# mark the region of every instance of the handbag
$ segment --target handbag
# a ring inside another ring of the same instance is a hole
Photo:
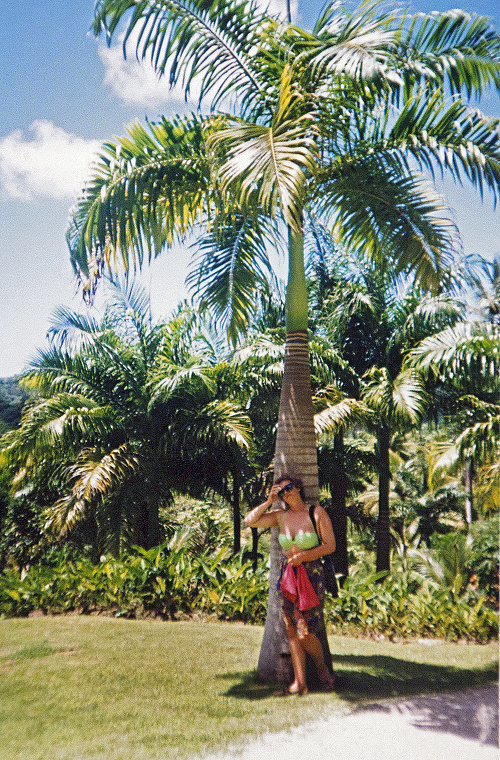
[[[339,590],[334,568],[333,553],[329,553],[320,558],[322,562],[324,571],[324,576],[325,590],[329,592],[334,598],[338,598],[339,594]],[[311,505],[309,509],[309,516],[320,541],[321,541],[321,537],[318,532],[314,515],[315,506]]]

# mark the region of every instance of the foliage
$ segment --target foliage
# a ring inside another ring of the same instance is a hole
[[[489,598],[489,602],[498,608],[499,600],[499,543],[498,539],[499,533],[498,516],[485,521],[479,522],[473,526],[472,531],[473,540],[466,569],[470,583],[485,591]]]
[[[225,380],[228,363],[216,360],[192,314],[180,311],[168,324],[152,324],[149,298],[142,289],[127,282],[110,284],[114,294],[100,323],[62,308],[56,313],[49,348],[41,352],[23,382],[38,393],[25,412],[20,428],[3,437],[1,453],[10,473],[13,498],[29,497],[38,516],[43,511],[44,533],[60,540],[83,530],[86,543],[93,544],[95,556],[111,550],[116,555],[133,543],[148,547],[160,543],[159,509],[171,501],[173,489],[200,494],[211,489],[228,497],[232,479],[251,437],[251,424],[244,410],[232,400],[233,388],[239,387],[233,375]]]
[[[411,637],[435,637],[453,641],[461,640],[485,642],[498,635],[498,615],[488,604],[487,594],[482,593],[471,599],[468,594],[456,597],[440,585],[424,580],[415,573],[400,573],[386,578],[384,572],[367,577],[353,575],[346,579],[337,603],[329,602],[326,614],[327,621],[332,624],[337,632],[373,633],[400,639]]]
[[[120,617],[137,618],[151,616],[173,619],[194,615],[225,620],[261,623],[265,620],[268,588],[268,570],[262,563],[255,571],[245,557],[245,549],[234,557],[226,543],[199,549],[199,516],[193,515],[191,526],[177,529],[168,542],[149,550],[138,547],[119,558],[105,557],[96,565],[83,558],[72,558],[66,551],[55,557],[50,565],[34,565],[22,578],[18,572],[5,570],[0,578],[0,615],[9,617],[25,615],[36,609],[50,614],[74,611],[84,614],[100,612]],[[353,546],[356,564],[335,602],[327,596],[326,619],[338,632],[363,633],[403,638],[420,637],[436,637],[454,641],[461,639],[484,642],[494,638],[498,630],[498,616],[493,586],[490,582],[494,559],[493,529],[490,525],[478,534],[477,539],[457,568],[450,551],[441,554],[435,549],[432,559],[433,573],[424,571],[422,562],[407,565],[390,577],[383,573],[373,575],[370,569],[371,561],[366,552]],[[457,533],[441,538],[449,544],[457,543],[463,550],[465,537]],[[472,565],[479,580],[466,581]],[[222,513],[211,511],[213,521],[223,520]]]
[[[0,435],[8,430],[18,426],[20,422],[23,406],[27,399],[27,394],[19,387],[19,377],[0,378]]]
[[[263,623],[267,593],[267,574],[264,567],[256,573],[251,570],[251,563],[243,561],[241,553],[235,558],[226,546],[215,552],[206,551],[196,555],[188,550],[189,533],[183,530],[175,533],[172,539],[165,544],[146,550],[139,547],[119,559],[104,556],[96,566],[84,559],[69,561],[63,553],[58,564],[53,567],[39,565],[32,567],[22,581],[17,573],[4,571],[1,582],[0,615],[25,615],[36,608],[48,613],[59,613],[74,610],[85,613],[97,610],[112,610],[116,616],[135,617],[152,614],[168,618],[197,612],[222,619],[236,619]]]

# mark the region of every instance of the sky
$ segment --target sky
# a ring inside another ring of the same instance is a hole
[[[187,110],[181,94],[172,93],[163,81],[158,82],[150,67],[139,65],[133,55],[124,60],[119,39],[109,49],[103,39],[95,39],[91,32],[94,0],[1,0],[0,45],[0,254],[2,281],[0,301],[0,378],[21,373],[39,348],[46,346],[46,335],[54,308],[63,305],[82,310],[81,296],[76,290],[65,237],[70,210],[82,188],[99,144],[115,136],[123,135],[129,123]],[[443,189],[454,212],[464,243],[464,251],[490,257],[500,253],[500,218],[489,197],[483,204],[474,192],[446,184]],[[144,282],[150,287],[154,315],[165,317],[186,294],[184,283],[190,253],[186,248],[162,255],[144,275]],[[414,0],[409,6],[416,11],[446,10],[458,6],[490,17],[500,29],[500,10],[496,0]],[[299,1],[293,8],[293,19],[309,29],[322,7],[322,0]],[[482,109],[493,116],[500,116],[500,97],[492,96],[483,101]]]

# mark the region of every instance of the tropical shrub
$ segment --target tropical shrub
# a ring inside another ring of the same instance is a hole
[[[481,593],[472,601],[467,594],[457,599],[445,588],[413,573],[407,573],[383,578],[384,572],[361,579],[357,576],[347,578],[338,600],[327,601],[326,618],[336,632],[358,632],[382,634],[391,638],[422,637],[436,637],[454,641],[461,640],[485,642],[498,635],[498,614],[487,605],[487,594]]]
[[[119,559],[105,557],[95,566],[86,558],[68,562],[64,557],[59,564],[52,567],[38,565],[31,567],[22,579],[19,573],[5,570],[0,577],[0,614],[4,616],[25,615],[34,610],[41,610],[45,613],[59,613],[74,611],[84,613],[109,611],[118,616],[137,617],[150,614],[173,618],[179,615],[200,612],[223,619],[264,622],[267,596],[267,572],[265,567],[254,573],[249,562],[242,561],[242,553],[233,557],[226,546],[215,552],[194,555],[185,547],[190,534],[186,531],[176,533],[170,542],[149,550],[138,547]]]
[[[467,567],[467,574],[470,586],[484,590],[488,597],[489,603],[493,605],[498,609],[499,603],[499,524],[498,517],[475,524],[472,530],[473,541]]]

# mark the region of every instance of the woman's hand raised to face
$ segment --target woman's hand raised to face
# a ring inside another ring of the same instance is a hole
[[[279,490],[281,490],[281,484],[273,484],[269,492],[268,500],[272,503],[273,503],[279,498],[278,495]]]

